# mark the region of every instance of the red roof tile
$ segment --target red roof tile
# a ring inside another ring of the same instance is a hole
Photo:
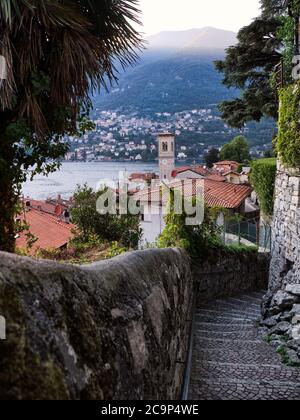
[[[33,200],[28,198],[24,200],[24,203],[30,203],[30,207],[31,209],[35,209],[44,213],[45,213],[57,216],[61,216],[65,209],[66,211],[69,207],[69,203],[71,202],[60,200],[47,201]]]
[[[133,173],[129,176],[129,180],[133,181],[134,180],[146,180],[158,179],[158,176],[154,173]]]
[[[223,176],[216,174],[211,174],[207,176],[206,179],[209,180],[220,182],[225,182],[226,180],[227,179]]]
[[[253,190],[249,185],[236,185],[225,182],[213,181],[215,180],[202,179],[204,180],[188,180],[184,182],[180,180],[174,181],[168,184],[168,188],[177,189],[181,191],[184,184],[184,196],[187,198],[196,195],[196,188],[204,188],[205,203],[210,207],[221,207],[229,209],[237,209],[243,204],[246,198],[250,196]],[[166,191],[167,187],[155,187],[156,188],[148,188],[139,192],[135,196],[136,200],[140,200],[143,202],[151,200],[154,202],[161,202],[160,189],[162,188],[163,194],[162,200],[165,204],[168,195]]]
[[[205,201],[208,206],[213,207],[218,206],[230,209],[235,209],[241,206],[247,197],[248,198],[250,196],[253,190],[250,186],[246,185],[236,185],[229,183],[225,182],[223,183],[209,180],[205,180]]]
[[[179,174],[190,171],[195,173],[199,175],[206,176],[208,172],[204,167],[199,165],[200,166],[185,166],[176,168],[172,173],[172,177],[175,178]]]
[[[38,248],[45,249],[58,249],[66,245],[72,239],[73,235],[71,231],[75,226],[71,224],[67,224],[54,217],[33,209],[26,213],[26,222],[30,228],[29,230],[31,234],[35,236],[38,240],[33,247],[33,251]],[[17,238],[16,243],[18,248],[26,248],[27,243],[26,240],[26,231],[21,233],[19,238]],[[24,216],[20,218],[24,221]]]
[[[239,163],[235,161],[225,160],[226,161],[221,161],[217,162],[214,164],[215,166],[230,165],[238,165],[239,167]]]

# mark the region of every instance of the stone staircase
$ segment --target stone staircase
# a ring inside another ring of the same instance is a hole
[[[257,322],[260,315],[260,306],[262,298],[265,292],[256,292],[229,298],[216,300],[199,306],[195,315],[191,375],[189,389],[189,400],[300,400],[300,369],[287,367],[281,363],[281,359],[273,347],[264,341],[257,327]]]

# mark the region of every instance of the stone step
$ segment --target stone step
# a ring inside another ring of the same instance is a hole
[[[190,390],[190,400],[206,401],[210,400],[215,401],[226,400],[241,401],[254,400],[273,401],[300,401],[300,391],[293,386],[284,386],[262,385],[236,382],[224,382],[204,381],[191,385]]]
[[[262,298],[264,296],[256,297],[250,294],[246,294],[242,296],[244,299],[248,299],[252,302],[258,305],[260,305],[261,304]]]
[[[259,385],[270,385],[270,383],[278,385],[300,387],[300,370],[295,368],[290,368],[280,365],[267,365],[247,364],[243,365],[230,363],[206,362],[205,364],[200,362],[196,365],[194,365],[194,369],[199,371],[201,375],[200,379],[221,380],[227,380],[228,378],[236,380],[247,381],[254,381],[259,383]],[[195,380],[197,383],[197,377]]]
[[[195,330],[205,328],[206,330],[209,329],[210,331],[215,333],[220,332],[246,332],[244,333],[250,332],[254,330],[254,326],[252,321],[243,324],[237,323],[238,324],[223,323],[205,322],[199,321],[195,321]]]
[[[257,313],[253,313],[245,311],[239,311],[241,312],[235,311],[227,311],[225,312],[220,310],[208,309],[202,308],[204,309],[198,309],[196,314],[196,318],[198,318],[202,316],[203,315],[220,316],[225,317],[238,318],[245,317],[251,319],[255,319],[259,318],[259,314]]]
[[[194,346],[194,354],[193,356],[196,362],[204,363],[208,361],[213,362],[225,363],[248,364],[260,364],[281,365],[281,360],[279,356],[276,352],[270,351],[273,349],[268,349],[268,351],[261,353],[247,350],[237,350],[236,344],[231,348],[225,348],[222,346],[214,348],[210,347],[206,348]]]
[[[241,351],[258,352],[262,354],[269,351],[269,345],[260,340],[233,340],[226,338],[218,338],[220,339],[202,337],[197,335],[194,341],[194,347],[197,356],[198,351],[214,349],[225,351],[231,351],[235,353]]]
[[[239,298],[230,298],[227,300],[226,301],[227,304],[239,305],[243,307],[244,306],[246,306],[248,308],[253,308],[257,309],[259,305],[258,304],[253,302],[246,298],[241,297]]]
[[[257,292],[251,292],[251,295],[255,296],[262,299],[266,294],[267,292],[267,290],[263,290],[265,291]]]
[[[256,321],[256,320],[261,318],[261,313],[257,312],[247,311],[238,311],[237,309],[233,310],[231,310],[227,309],[222,311],[218,309],[206,309],[202,308],[204,309],[197,309],[195,316],[198,318],[205,313],[202,311],[206,311],[206,314],[209,315],[209,311],[213,317],[215,315],[219,316],[224,315],[231,316],[235,316],[239,318],[247,317],[251,317],[251,319]]]
[[[195,321],[207,322],[216,324],[220,323],[221,324],[233,324],[237,325],[242,324],[249,324],[254,326],[255,322],[255,320],[247,318],[246,315],[242,316],[237,316],[215,315],[199,315],[201,316],[196,315],[195,317]]]
[[[203,336],[204,340],[205,338],[218,339],[222,338],[234,340],[256,340],[261,338],[259,331],[255,330],[254,331],[250,330],[246,332],[240,331],[229,332],[217,331],[212,331],[208,328],[204,329],[198,329],[194,332],[197,334],[197,338],[201,339]]]
[[[224,351],[228,350],[232,350],[234,347],[234,351],[266,351],[265,343],[258,339],[254,340],[249,339],[247,340],[233,340],[230,338],[223,338],[225,337],[217,338],[208,338],[201,334],[197,334],[195,338],[195,350],[202,350],[217,349],[221,346]]]
[[[223,311],[239,311],[237,312],[245,311],[250,312],[257,313],[261,314],[261,310],[260,306],[257,306],[257,308],[244,308],[246,309],[241,308],[241,305],[237,305],[231,306],[233,305],[226,305],[224,302],[223,304],[217,303],[208,303],[210,304],[206,304],[200,305],[198,306],[197,310],[204,309],[209,309]]]
[[[194,317],[194,337],[189,399],[198,400],[300,400],[300,369],[290,368],[282,364],[281,358],[274,349],[265,342],[258,328],[257,320],[261,317],[261,300],[266,292],[246,293],[226,299],[220,299],[200,305]]]
[[[260,306],[259,305],[243,303],[234,302],[230,301],[225,301],[227,302],[220,300],[213,302],[217,305],[221,305],[226,307],[227,308],[235,309],[240,310],[251,310],[258,311],[260,310]]]

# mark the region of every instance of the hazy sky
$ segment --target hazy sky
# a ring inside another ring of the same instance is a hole
[[[250,23],[253,18],[259,15],[259,0],[140,0],[140,2],[143,13],[144,32],[149,35],[165,30],[181,30],[211,26],[222,29],[237,31],[242,27]]]

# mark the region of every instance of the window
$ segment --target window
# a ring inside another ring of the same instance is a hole
[[[168,152],[168,143],[167,142],[163,142],[162,144],[162,148],[163,152]]]

